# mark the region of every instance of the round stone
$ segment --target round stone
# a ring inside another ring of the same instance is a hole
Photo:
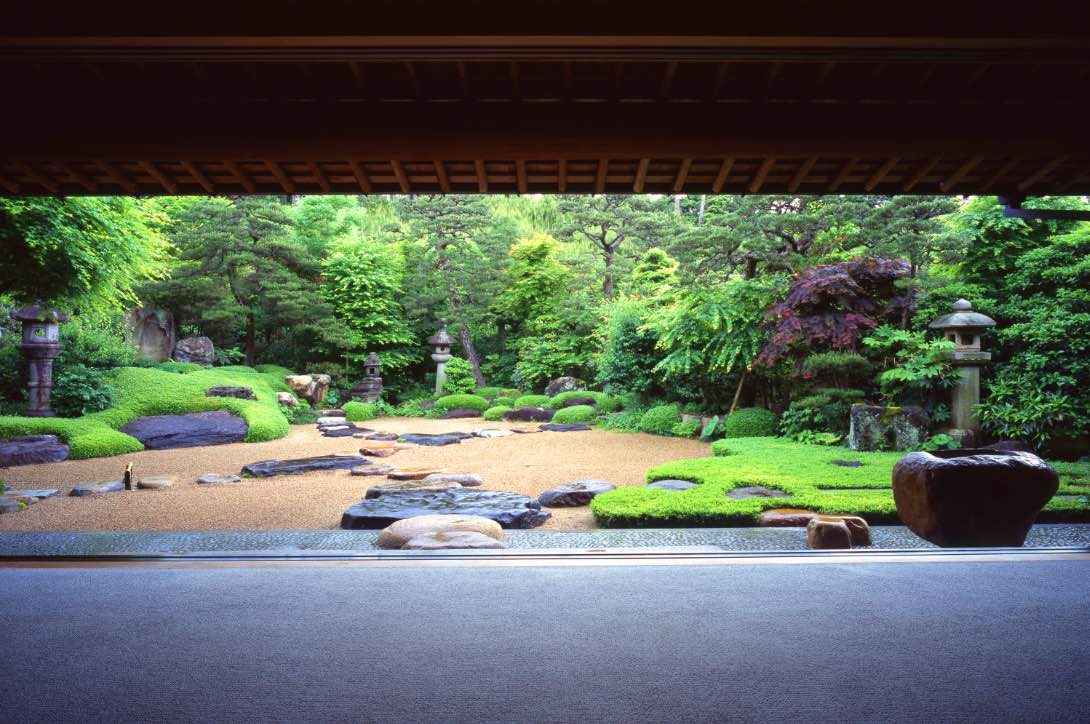
[[[400,549],[405,550],[455,550],[478,549],[500,549],[505,548],[504,544],[487,535],[472,531],[446,531],[444,532],[435,532],[418,535],[406,542]]]
[[[173,485],[174,479],[162,476],[151,477],[141,478],[137,484],[138,489],[155,490],[163,489]]]
[[[422,480],[427,482],[438,483],[456,483],[462,486],[469,487],[481,486],[484,482],[483,478],[479,475],[467,473],[435,473],[427,476]]]
[[[543,506],[554,507],[572,507],[588,505],[594,496],[615,489],[614,485],[602,480],[575,480],[545,491],[539,497],[539,501]]]
[[[647,488],[669,491],[684,491],[696,487],[697,484],[687,480],[669,479],[658,480],[648,484]]]
[[[502,543],[504,535],[502,527],[496,521],[477,516],[455,515],[438,515],[417,516],[394,522],[381,531],[376,541],[377,547],[385,549],[400,549],[409,541],[418,536],[431,533],[460,532],[477,532]]]
[[[204,474],[197,478],[197,483],[206,485],[239,483],[242,479],[238,476],[234,475]]]

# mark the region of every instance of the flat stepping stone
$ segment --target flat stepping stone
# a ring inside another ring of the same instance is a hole
[[[427,533],[413,537],[400,548],[404,550],[464,550],[487,549],[501,549],[505,548],[504,544],[485,534],[472,531],[447,531]]]
[[[536,422],[546,422],[552,419],[556,411],[548,408],[530,407],[520,407],[505,412],[502,416],[503,421]]]
[[[55,496],[59,493],[59,489],[51,488],[45,489],[22,489],[6,490],[4,495],[14,497],[30,497],[38,499],[43,499]]]
[[[864,463],[860,461],[831,460],[830,464],[842,467],[851,468],[856,468],[863,467]]]
[[[217,386],[206,389],[206,397],[224,397],[249,400],[256,400],[256,396],[251,388],[242,386]]]
[[[70,496],[80,497],[89,496],[100,495],[124,490],[125,486],[123,481],[119,480],[117,481],[88,483],[77,485],[70,491]]]
[[[343,409],[335,408],[327,408],[325,409],[320,409],[316,410],[316,414],[321,418],[345,418],[346,414]]]
[[[517,427],[510,430],[516,434],[531,434],[543,432],[541,430],[534,428]]]
[[[416,447],[413,443],[402,443],[391,441],[372,441],[360,447],[360,453],[366,456],[381,457],[389,457],[399,451]]]
[[[586,480],[575,480],[550,489],[543,492],[538,499],[541,505],[551,507],[574,507],[588,505],[594,496],[615,489],[615,486],[605,481],[589,479]]]
[[[439,419],[452,419],[475,418],[479,418],[483,415],[481,411],[473,408],[455,408],[441,415]]]
[[[154,476],[139,479],[137,483],[137,488],[149,490],[157,490],[166,488],[172,486],[174,481],[171,477]]]
[[[371,499],[390,494],[408,491],[425,491],[434,492],[463,487],[459,483],[421,480],[409,480],[407,481],[395,481],[368,488],[365,494],[364,499]]]
[[[197,478],[197,483],[203,485],[233,484],[241,482],[241,477],[234,475],[204,474]]]
[[[246,465],[242,469],[242,475],[258,477],[266,477],[285,474],[297,474],[318,471],[344,469],[348,469],[371,463],[368,459],[356,454],[335,454],[322,456],[285,460],[272,460],[262,461]]]
[[[335,426],[340,425],[351,425],[354,423],[347,422],[344,416],[331,416],[319,417],[316,421],[317,426],[326,426],[331,425]]]
[[[697,483],[688,480],[672,479],[663,479],[651,483],[647,485],[648,488],[675,492],[687,490],[697,487]]]
[[[479,533],[499,542],[503,542],[504,532],[500,525],[494,521],[486,518],[466,515],[424,515],[397,521],[392,523],[379,533],[375,543],[377,547],[385,549],[399,549],[410,540],[418,536],[433,533],[470,532]]]
[[[399,433],[387,432],[363,432],[357,431],[355,437],[367,440],[378,441],[397,441],[400,437]]]
[[[57,435],[48,434],[19,436],[0,441],[0,467],[5,467],[62,461],[69,457],[69,446],[63,443]]]
[[[758,525],[765,527],[806,527],[812,519],[819,514],[815,511],[806,509],[786,508],[763,510],[758,519]]]
[[[487,429],[483,430],[474,431],[473,435],[476,437],[485,438],[496,438],[514,435],[516,431],[503,429]]]
[[[394,470],[388,474],[389,479],[401,481],[410,480],[422,480],[430,475],[441,473],[445,471],[433,468],[406,468]]]
[[[733,489],[727,492],[727,497],[731,499],[745,499],[759,497],[769,498],[792,497],[789,493],[781,490],[768,488],[760,486],[747,486]]]
[[[15,513],[20,511],[24,508],[16,498],[4,496],[5,497],[0,497],[0,514]]]
[[[145,416],[135,419],[122,427],[120,431],[137,438],[147,449],[171,449],[209,445],[229,444],[244,441],[248,431],[248,425],[242,418],[227,412],[216,411],[178,415]]]
[[[353,427],[349,427],[345,428],[326,428],[322,429],[322,433],[323,437],[332,438],[353,437],[361,431],[357,428]]]
[[[591,427],[584,423],[555,424],[549,423],[540,425],[539,428],[544,431],[564,432],[571,431],[587,431],[591,429]]]
[[[356,476],[384,476],[395,471],[395,466],[383,464],[374,464],[355,467],[351,469],[351,475]]]
[[[467,473],[453,473],[441,472],[431,474],[425,477],[423,481],[429,481],[435,483],[456,483],[465,487],[473,487],[482,485],[484,481],[480,475]]]
[[[468,433],[454,432],[456,433],[432,434],[402,434],[399,439],[419,445],[432,446],[443,446],[453,444],[459,444],[462,440],[473,436]]]
[[[503,527],[523,529],[538,527],[551,517],[549,513],[541,510],[537,500],[514,492],[473,490],[464,488],[454,488],[441,491],[409,491],[385,495],[372,499],[366,499],[350,507],[342,516],[341,527],[347,529],[371,529],[384,527],[396,521],[419,516],[441,514],[475,516],[491,519]]]

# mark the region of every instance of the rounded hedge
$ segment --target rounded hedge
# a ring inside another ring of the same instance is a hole
[[[594,400],[597,408],[603,412],[613,412],[618,411],[623,407],[620,399],[602,392],[582,390],[584,391],[572,391],[560,393],[553,397],[548,399],[546,406],[553,409],[562,409],[568,400],[581,398]]]
[[[673,429],[681,420],[678,405],[661,405],[648,409],[640,419],[638,426],[639,431],[647,433],[667,436],[672,434]]]
[[[550,422],[561,424],[565,424],[587,422],[592,421],[596,415],[596,411],[594,407],[587,405],[576,405],[558,410]]]
[[[516,401],[514,397],[502,396],[496,396],[492,401],[492,406],[499,406],[514,407]]]
[[[454,394],[438,398],[435,402],[435,409],[441,412],[462,408],[474,409],[483,412],[489,408],[490,404],[485,398],[478,395],[470,394]]]
[[[752,407],[738,409],[732,414],[728,416],[724,424],[724,433],[727,438],[762,437],[775,436],[778,431],[778,425],[776,415],[765,408]]]
[[[549,402],[551,398],[546,395],[537,395],[532,394],[519,397],[515,401],[514,407],[518,408],[525,407],[545,407]]]
[[[345,413],[346,420],[351,422],[364,421],[374,419],[379,416],[378,409],[376,405],[356,400],[352,400],[342,405],[342,409]]]
[[[497,421],[502,419],[503,414],[512,409],[510,406],[502,405],[489,408],[483,412],[482,417],[484,420],[493,421]]]

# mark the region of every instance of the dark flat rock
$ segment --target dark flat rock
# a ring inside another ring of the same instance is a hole
[[[697,484],[691,481],[675,479],[663,479],[651,483],[646,486],[649,488],[670,491],[681,491],[688,490],[697,486]]]
[[[842,467],[851,468],[856,468],[863,467],[864,463],[860,461],[831,460],[830,464]]]
[[[122,427],[121,431],[139,440],[149,449],[166,449],[234,443],[244,441],[249,428],[242,418],[227,412],[215,411],[177,415],[148,416],[135,419]]]
[[[592,498],[599,494],[615,489],[615,486],[605,481],[597,480],[576,480],[555,487],[545,491],[539,496],[539,501],[543,506],[554,507],[570,507],[583,506],[589,504]]]
[[[330,438],[352,437],[364,430],[349,425],[348,427],[342,427],[320,428],[322,436]]]
[[[43,499],[57,495],[60,490],[53,488],[48,488],[44,489],[9,489],[5,490],[4,495],[34,497],[34,498]]]
[[[452,419],[475,418],[479,418],[482,416],[482,412],[476,409],[470,408],[455,408],[443,414],[439,419]]]
[[[540,526],[551,517],[549,513],[541,510],[538,501],[533,498],[513,492],[472,490],[463,488],[452,488],[447,490],[391,492],[380,497],[365,500],[350,507],[342,516],[341,529],[374,529],[383,528],[396,521],[423,515],[452,514],[484,517],[495,521],[505,528],[532,528]]]
[[[69,447],[61,441],[57,435],[47,434],[20,436],[0,441],[0,467],[35,464],[61,461],[67,459],[69,454]]]
[[[12,513],[19,512],[22,508],[18,500],[13,497],[0,496],[0,514]]]
[[[727,493],[727,497],[733,499],[744,499],[758,497],[776,498],[787,497],[791,497],[789,493],[781,490],[768,488],[761,486],[747,486],[733,489]]]
[[[266,477],[284,474],[294,474],[325,470],[351,469],[358,466],[370,464],[372,462],[360,455],[352,454],[336,454],[322,456],[285,460],[272,460],[262,461],[246,465],[242,469],[241,474],[258,477]]]
[[[347,416],[343,409],[336,408],[324,408],[316,410],[316,414],[320,417],[338,417],[343,418]]]
[[[79,497],[98,495],[125,490],[124,482],[120,480],[117,481],[89,483],[81,484],[74,487],[69,495]]]
[[[399,434],[392,432],[367,432],[361,435],[361,439],[376,441],[395,441],[401,438]]]
[[[241,482],[241,478],[236,475],[223,475],[211,473],[199,476],[196,482],[201,485],[211,485],[232,484]]]
[[[546,408],[532,407],[520,407],[505,412],[502,416],[503,421],[542,422],[546,422],[552,419],[555,414],[555,410]]]
[[[589,425],[582,423],[554,424],[551,423],[539,425],[539,428],[544,431],[566,432],[569,431],[587,431],[591,429]]]
[[[416,434],[410,433],[400,435],[399,439],[405,442],[428,446],[443,446],[453,444],[458,444],[464,439],[473,437],[471,433],[451,432],[453,433],[433,434]]]
[[[249,400],[256,400],[256,396],[251,388],[242,386],[215,386],[206,390],[206,397],[226,397]]]

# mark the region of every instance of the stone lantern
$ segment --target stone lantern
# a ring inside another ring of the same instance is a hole
[[[383,386],[383,382],[380,375],[381,369],[381,361],[376,353],[370,352],[364,363],[365,378],[351,390],[350,396],[354,398],[362,398],[364,402],[373,403],[380,399]]]
[[[51,417],[55,415],[50,406],[50,399],[53,382],[52,374],[53,362],[64,348],[59,339],[59,324],[66,322],[68,318],[66,314],[55,309],[44,309],[40,300],[33,305],[11,311],[11,317],[22,323],[23,339],[18,348],[28,361],[29,373],[28,387],[29,403],[25,415],[32,417]]]
[[[439,332],[428,338],[427,342],[435,348],[435,352],[430,357],[437,363],[435,395],[442,395],[446,379],[445,368],[446,364],[452,357],[450,350],[451,346],[457,342],[447,331],[447,324],[446,319],[440,319],[441,325]]]
[[[949,434],[960,441],[965,448],[976,444],[980,429],[975,407],[980,402],[980,370],[991,358],[991,354],[981,350],[981,333],[996,325],[995,320],[972,310],[971,302],[960,298],[953,305],[951,313],[932,322],[928,328],[942,331],[946,339],[956,344],[949,356],[950,363],[959,369],[961,378],[953,388],[951,424]]]

